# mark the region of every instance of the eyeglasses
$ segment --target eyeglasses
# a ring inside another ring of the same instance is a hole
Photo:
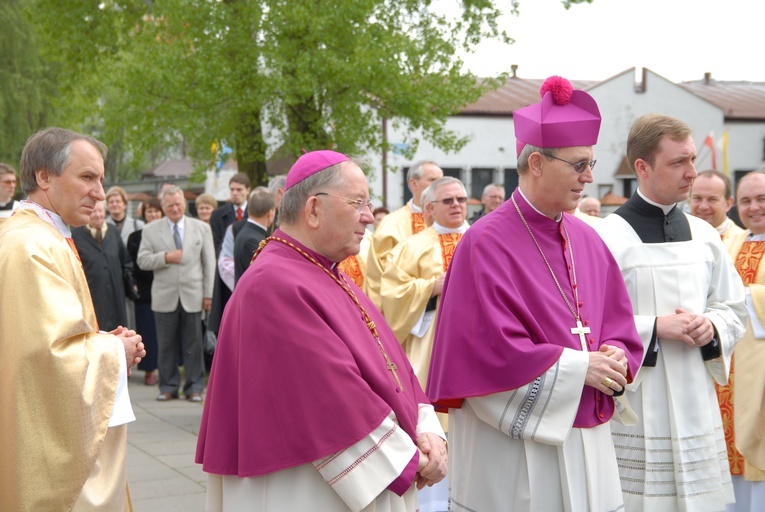
[[[445,199],[441,200],[434,200],[433,202],[443,203],[444,205],[449,206],[450,206],[455,203],[455,201],[459,204],[464,204],[466,203],[468,198],[464,196],[460,196],[462,197],[449,197]]]
[[[329,193],[322,192],[318,192],[313,195],[318,196],[324,195],[339,198],[346,200],[348,203],[357,207],[360,214],[365,214],[365,208],[369,208],[369,212],[374,210],[374,205],[371,201],[367,200],[361,200],[353,199]]]
[[[568,164],[572,166],[577,174],[581,174],[585,171],[588,166],[591,170],[595,168],[596,160],[574,162],[570,162],[566,160],[550,155],[544,155],[548,158],[558,160]]]

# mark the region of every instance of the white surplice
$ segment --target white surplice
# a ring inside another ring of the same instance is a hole
[[[617,467],[608,423],[592,428],[573,428],[589,362],[588,353],[564,348],[561,358],[545,373],[524,387],[482,397],[466,399],[460,409],[450,409],[450,510],[454,512],[495,512],[497,503],[504,503],[502,510],[530,512],[564,511],[569,512],[602,512],[623,510]]]
[[[707,222],[688,216],[692,237],[690,241],[644,244],[631,226],[620,215],[610,215],[596,228],[612,251],[620,267],[632,302],[637,329],[647,349],[652,339],[656,317],[674,314],[676,308],[706,316],[713,324],[719,339],[722,355],[714,360],[704,362],[699,348],[689,346],[679,340],[660,340],[656,367],[641,367],[633,383],[627,386],[629,400],[641,421],[631,428],[612,423],[613,435],[626,507],[628,512],[721,511],[734,500],[720,413],[713,382],[727,383],[732,350],[744,333],[746,318],[743,285],[716,231]]]
[[[417,490],[413,483],[401,497],[386,488],[399,476],[417,451],[409,436],[399,426],[392,412],[379,426],[364,438],[346,449],[314,462],[258,477],[242,478],[232,475],[208,474],[208,481],[205,512],[345,512],[414,512],[418,509]],[[445,437],[432,406],[421,404],[419,408],[417,433],[430,432]]]

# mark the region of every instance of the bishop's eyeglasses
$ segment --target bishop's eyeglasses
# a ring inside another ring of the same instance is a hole
[[[565,163],[572,166],[577,174],[581,174],[585,171],[588,166],[592,171],[594,168],[597,160],[591,160],[589,161],[585,160],[577,162],[570,162],[566,160],[550,155],[543,155],[548,158],[557,160]]]
[[[364,214],[366,207],[370,211],[374,211],[374,205],[371,201],[367,200],[352,199],[346,197],[324,192],[318,192],[313,195],[318,196],[322,195],[334,197],[346,200],[348,204],[353,205],[357,207],[360,214]]]

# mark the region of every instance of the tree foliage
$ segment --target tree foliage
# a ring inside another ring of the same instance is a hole
[[[420,135],[444,150],[457,150],[466,142],[444,128],[447,117],[499,82],[490,80],[481,82],[465,71],[457,54],[487,37],[509,40],[496,23],[503,10],[518,8],[516,0],[460,0],[461,16],[455,20],[435,13],[427,0],[29,0],[29,19],[35,20],[48,61],[60,65],[56,79],[71,100],[66,119],[94,128],[112,148],[117,142],[121,159],[138,158],[150,151],[183,144],[184,150],[204,165],[216,159],[210,147],[233,146],[239,167],[258,184],[266,182],[266,160],[275,152],[295,156],[305,150],[333,147],[348,153],[379,152],[385,149],[380,126],[383,117],[409,128],[412,149]]]
[[[6,0],[0,4],[0,83],[3,89],[0,93],[0,161],[16,166],[25,141],[30,134],[55,119],[51,102],[55,100],[56,90],[49,78],[49,68],[39,56],[31,25],[24,16],[18,0]]]

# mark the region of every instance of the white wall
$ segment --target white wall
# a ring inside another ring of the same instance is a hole
[[[636,119],[645,113],[661,113],[682,119],[692,128],[699,155],[698,166],[700,170],[711,167],[710,151],[702,146],[708,133],[713,132],[716,139],[720,138],[725,128],[729,129],[729,160],[731,173],[736,169],[750,169],[758,167],[762,163],[763,141],[765,137],[765,123],[734,123],[724,125],[724,111],[655,73],[647,71],[645,92],[636,92],[634,72],[629,70],[601,83],[588,91],[598,102],[603,120],[598,143],[595,148],[595,157],[598,161],[594,175],[595,181],[586,188],[585,194],[598,197],[598,185],[612,185],[614,193],[622,195],[622,182],[614,177],[625,155],[628,130]],[[399,208],[403,202],[403,177],[400,169],[422,159],[434,160],[444,167],[458,167],[463,169],[463,179],[469,188],[470,169],[474,167],[496,167],[498,180],[503,177],[502,169],[516,166],[515,141],[512,117],[453,116],[446,122],[446,127],[472,139],[458,154],[447,154],[422,140],[412,160],[389,152],[388,167],[397,171],[388,171],[388,207]],[[382,196],[380,155],[370,157],[375,170],[370,180],[370,192],[378,203]],[[394,143],[405,140],[405,134],[394,130],[389,131],[389,142]],[[722,163],[721,149],[718,148],[718,168]]]

